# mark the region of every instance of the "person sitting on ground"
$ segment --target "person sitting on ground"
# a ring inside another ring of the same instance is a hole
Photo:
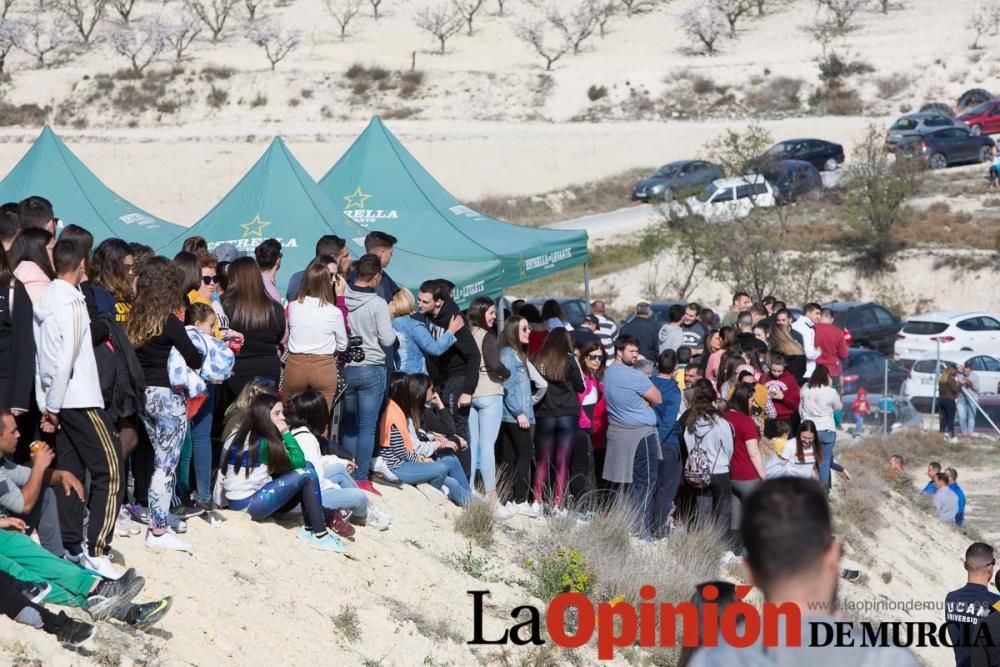
[[[56,615],[34,602],[29,593],[39,594],[35,586],[17,580],[5,573],[0,573],[0,613],[19,623],[41,630],[56,637],[60,642],[74,648],[84,647],[97,631],[94,625],[71,618],[61,611]],[[42,587],[39,592],[44,593],[46,588]]]
[[[945,470],[949,480],[949,487],[956,495],[958,499],[958,511],[955,518],[955,524],[960,527],[964,524],[964,513],[966,502],[964,491],[957,483],[958,473],[955,468],[950,467]]]
[[[456,504],[463,505],[470,499],[471,491],[467,478],[458,459],[454,457],[442,457],[436,461],[428,460],[439,448],[457,449],[458,445],[444,437],[420,436],[422,408],[427,399],[426,391],[421,395],[419,389],[421,382],[411,382],[411,377],[397,373],[390,385],[389,400],[380,424],[378,440],[382,458],[389,470],[402,482],[416,486],[426,483],[444,493]]]
[[[890,469],[901,475],[907,475],[907,472],[905,468],[905,460],[903,456],[899,454],[893,454],[889,460],[889,465]]]
[[[277,395],[276,383],[272,380],[258,377],[249,382],[241,391],[236,398],[226,409],[224,416],[224,423],[221,435],[223,442],[228,441],[248,415],[250,405],[255,397],[265,393]]]
[[[935,493],[935,481],[937,476],[942,470],[941,464],[935,461],[933,461],[928,464],[927,470],[927,474],[930,480],[922,490],[922,493],[928,494],[933,496]]]
[[[1000,600],[1000,596],[987,589],[996,567],[996,556],[991,545],[981,542],[975,542],[968,547],[965,554],[964,567],[967,573],[967,585],[948,593],[945,599],[945,620],[948,634],[954,651],[956,667],[972,667],[972,662],[969,644],[980,635],[978,626],[989,614],[991,609]],[[995,636],[992,643],[996,644]]]
[[[780,629],[776,646],[766,646],[762,632],[751,646],[737,647],[726,644],[698,649],[690,667],[734,667],[768,665],[807,665],[812,664],[917,667],[918,663],[908,651],[896,646],[873,646],[854,633],[849,624],[843,629],[847,636],[833,644],[820,648],[810,645],[817,627],[813,623],[834,624],[840,568],[841,546],[833,534],[831,514],[822,486],[814,480],[787,477],[763,482],[747,501],[741,524],[746,549],[745,566],[753,583],[762,590],[766,603],[798,607],[802,619],[798,645],[790,646],[791,642],[784,627]]]
[[[956,523],[956,517],[959,511],[959,502],[957,494],[949,487],[949,476],[942,472],[937,474],[934,482],[935,492],[932,500],[939,520],[945,523]]]
[[[261,521],[278,512],[290,510],[296,503],[301,505],[306,525],[297,532],[297,537],[316,549],[343,553],[347,550],[340,538],[327,530],[317,472],[305,459],[302,449],[289,433],[282,404],[277,396],[265,393],[257,396],[251,401],[247,416],[226,444],[215,492],[216,505],[228,504],[232,510],[248,512],[254,521]]]
[[[351,539],[356,531],[348,522],[363,526],[369,525],[380,530],[387,530],[392,519],[368,499],[368,495],[358,487],[349,474],[355,467],[354,461],[333,455],[323,455],[319,438],[327,435],[330,423],[330,416],[324,395],[318,391],[307,390],[285,400],[286,418],[291,434],[300,446],[306,461],[318,472],[323,507],[329,511],[327,522],[328,527],[342,537]]]
[[[49,589],[36,601],[85,609],[93,621],[101,621],[113,618],[141,630],[149,627],[164,617],[172,604],[172,598],[168,596],[156,601],[140,604],[131,604],[146,582],[132,567],[126,570],[116,579],[104,578],[65,559],[54,556],[25,534],[27,526],[22,520],[14,517],[0,518],[0,571],[22,582],[41,584],[43,589]]]
[[[453,418],[434,386],[430,377],[425,374],[414,374],[410,376],[415,385],[412,389],[418,396],[421,391],[425,392],[426,400],[422,408],[421,419],[422,430],[431,437],[441,436],[457,445],[457,449],[447,448],[439,448],[432,454],[432,458],[436,460],[444,456],[456,457],[462,466],[463,471],[471,468],[471,453],[468,443],[458,432]]]

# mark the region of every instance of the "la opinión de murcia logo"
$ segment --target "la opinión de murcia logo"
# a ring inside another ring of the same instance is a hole
[[[761,643],[766,647],[912,647],[995,646],[987,626],[982,624],[975,628],[963,623],[901,622],[857,623],[826,620],[806,620],[807,633],[803,633],[803,610],[794,603],[763,603],[760,609],[744,600],[753,587],[746,585],[736,585],[737,600],[726,605],[720,614],[717,603],[718,589],[710,584],[702,588],[704,603],[698,606],[691,602],[656,603],[656,588],[648,585],[640,589],[640,602],[637,606],[625,601],[593,602],[582,593],[563,593],[553,598],[543,612],[546,633],[558,647],[577,650],[595,640],[598,660],[611,660],[617,649],[636,645],[641,648],[687,647],[692,648],[728,645],[737,648],[746,648]],[[519,605],[509,612],[513,622],[500,633],[487,636],[484,626],[484,601],[491,593],[487,590],[469,590],[473,600],[473,633],[469,645],[542,645],[542,612],[534,605]],[[950,626],[958,631],[954,640],[948,631]]]

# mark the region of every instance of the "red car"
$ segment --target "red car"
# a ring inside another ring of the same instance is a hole
[[[1000,99],[994,99],[982,103],[957,117],[968,125],[971,134],[975,135],[986,134],[995,134],[1000,133]]]

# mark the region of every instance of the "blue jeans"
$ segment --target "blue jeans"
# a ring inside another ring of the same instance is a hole
[[[818,437],[822,453],[822,461],[819,466],[819,481],[828,488],[830,485],[831,463],[833,459],[833,454],[836,437],[836,432],[831,430],[818,430]]]
[[[658,437],[655,430],[640,441],[636,450],[633,461],[633,479],[629,487],[630,501],[633,509],[636,513],[637,531],[640,538],[649,538],[655,531],[655,525],[656,513],[654,505],[654,497],[657,486],[659,467],[658,453],[659,449]]]
[[[384,366],[346,366],[343,371],[347,386],[343,399],[343,414],[342,423],[343,447],[353,455],[357,466],[351,476],[357,481],[364,481],[368,479],[381,406],[385,398],[386,388],[386,375]]]
[[[653,497],[653,509],[654,513],[652,531],[653,537],[664,537],[668,535],[669,520],[680,483],[682,470],[681,454],[679,445],[661,443],[662,458],[659,462]]]
[[[471,474],[474,481],[478,463],[479,470],[482,477],[485,491],[489,493],[496,490],[496,473],[495,448],[503,413],[503,394],[473,398],[469,418],[469,444],[471,455]]]
[[[299,500],[305,520],[306,528],[314,533],[323,533],[326,529],[317,473],[310,463],[305,468],[295,470],[275,478],[256,491],[251,497],[236,501],[228,501],[231,509],[248,512],[254,521],[261,521],[280,511],[287,511],[295,500]]]
[[[470,489],[467,478],[457,457],[451,456],[446,456],[436,461],[410,462],[403,463],[392,471],[403,483],[414,485],[427,483],[439,489],[443,486],[448,488],[450,499],[457,504],[464,504],[468,501],[470,494]]]
[[[338,471],[330,473],[323,472],[326,479],[337,485],[341,488],[328,488],[321,491],[323,507],[327,509],[349,509],[357,516],[363,518],[367,516],[368,501],[365,492],[358,488],[350,475],[342,471]]]
[[[190,434],[192,442],[192,455],[195,472],[196,484],[196,495],[199,503],[210,503],[211,499],[212,449],[211,434],[216,386],[209,384],[207,396],[203,404],[190,423]]]
[[[975,431],[976,411],[971,403],[964,399],[960,398],[957,402],[957,413],[960,432],[964,434],[970,434]]]
[[[855,413],[854,416],[855,427],[854,430],[854,435],[861,435],[863,430],[864,415]]]
[[[446,467],[447,473],[443,483],[448,488],[450,498],[455,504],[462,505],[466,504],[469,500],[471,495],[471,488],[467,477],[458,457],[454,456],[443,456],[436,460],[436,464],[442,464]]]

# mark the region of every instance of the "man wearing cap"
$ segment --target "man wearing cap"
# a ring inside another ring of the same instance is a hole
[[[212,251],[219,263],[230,263],[235,260],[246,256],[246,253],[236,248],[232,243],[225,242],[216,245]]]
[[[583,319],[580,326],[573,329],[570,333],[575,347],[581,348],[588,343],[596,341],[604,347],[605,341],[599,333],[599,322],[594,314],[587,314]],[[607,343],[613,345],[608,336]]]

